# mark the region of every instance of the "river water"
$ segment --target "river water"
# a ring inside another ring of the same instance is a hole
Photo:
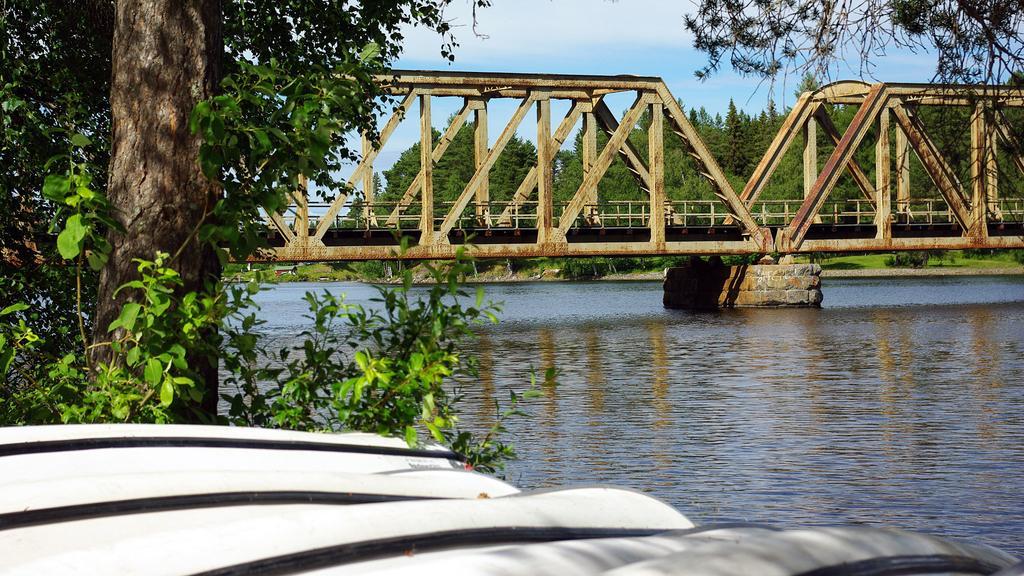
[[[480,382],[468,390],[464,419],[473,427],[486,427],[494,418],[493,400],[506,401],[508,388],[525,388],[531,368],[556,367],[560,372],[556,386],[543,386],[543,396],[525,406],[527,414],[507,425],[520,457],[507,468],[508,479],[524,489],[600,483],[632,487],[668,501],[697,522],[754,521],[786,526],[852,524],[891,526],[992,544],[1024,557],[1024,277],[825,279],[823,310],[735,310],[704,313],[664,310],[659,282],[565,282],[487,285],[487,297],[503,303],[502,323],[483,329],[473,347],[481,362]],[[303,329],[301,294],[315,288],[347,293],[349,300],[366,303],[375,290],[362,284],[280,284],[258,296],[274,340],[286,341]]]

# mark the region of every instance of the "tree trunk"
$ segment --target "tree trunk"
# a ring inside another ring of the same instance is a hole
[[[116,318],[129,295],[127,291],[114,295],[116,288],[138,276],[133,258],[153,259],[157,251],[180,254],[172,264],[185,282],[184,291],[202,290],[205,282],[219,278],[220,268],[215,252],[194,237],[195,230],[213,209],[219,190],[202,174],[198,160],[201,138],[189,132],[189,117],[196,103],[213,95],[220,83],[223,46],[221,31],[221,0],[117,0],[113,36],[111,97],[112,139],[108,194],[117,218],[126,230],[108,235],[114,251],[100,275],[94,338],[98,342],[109,339],[106,328]],[[205,383],[203,410],[215,416],[217,401],[217,363],[190,350],[189,363]],[[98,347],[94,360],[108,360],[110,351]]]

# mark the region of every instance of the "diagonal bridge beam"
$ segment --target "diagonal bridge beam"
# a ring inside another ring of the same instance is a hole
[[[535,101],[536,96],[532,93],[523,99],[492,148],[478,167],[465,188],[457,199],[443,221],[435,237],[435,243],[447,243],[447,236],[460,218],[477,190],[487,178],[490,170],[505,147],[512,138],[527,113]]]
[[[348,180],[344,189],[338,193],[318,225],[312,239],[316,242],[321,242],[332,221],[338,214],[348,198],[348,193],[358,181],[367,179],[367,173],[372,174],[372,166],[381,148],[385,144],[399,124],[418,94],[416,90],[411,90],[398,105],[380,133],[378,146],[364,149],[364,156]],[[268,214],[269,221],[289,244],[298,241],[309,242],[308,228],[304,230],[300,227],[308,224],[308,218],[297,218],[294,229],[286,223],[281,213]],[[302,182],[302,190],[296,191],[303,198],[296,198],[297,205],[304,206],[309,202],[306,197],[308,190],[303,177]]]

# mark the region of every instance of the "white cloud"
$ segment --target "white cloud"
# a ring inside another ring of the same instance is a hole
[[[473,35],[471,6],[467,0],[451,5],[446,15],[456,28],[455,33],[460,46],[456,53],[458,65],[477,65],[497,60],[548,57],[564,59],[569,55],[580,56],[588,60],[626,50],[689,47],[690,40],[683,27],[684,4],[655,0],[495,0],[493,6],[477,11],[477,32],[487,38]],[[441,63],[438,35],[418,28],[408,31],[404,61]]]

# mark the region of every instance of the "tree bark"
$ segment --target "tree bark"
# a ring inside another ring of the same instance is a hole
[[[114,296],[117,287],[139,276],[133,258],[153,259],[158,251],[179,254],[172,264],[184,280],[184,291],[201,290],[206,282],[220,277],[220,266],[214,250],[194,237],[197,229],[211,211],[218,197],[218,188],[202,174],[198,160],[201,138],[189,131],[189,117],[195,105],[214,94],[220,82],[223,45],[221,28],[222,12],[220,0],[117,0],[114,17],[111,90],[112,140],[108,193],[117,218],[124,227],[125,233],[112,232],[108,237],[113,247],[109,261],[100,274],[94,340],[100,342],[108,340],[107,327],[119,314],[122,306],[131,295],[126,291]],[[217,403],[217,362],[190,350],[190,366],[199,374],[205,386],[203,411],[215,416]],[[109,360],[109,349],[95,348],[94,360]]]

